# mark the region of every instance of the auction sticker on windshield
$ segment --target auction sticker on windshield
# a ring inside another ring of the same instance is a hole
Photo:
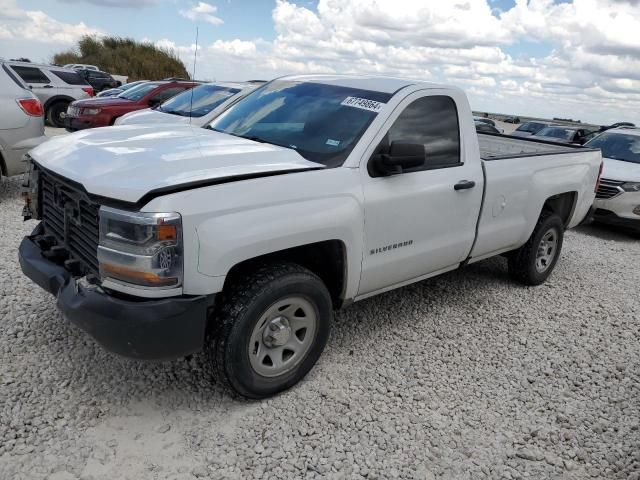
[[[341,105],[343,105],[366,110],[376,112],[380,111],[384,105],[384,103],[379,102],[372,100],[350,96],[341,102]]]

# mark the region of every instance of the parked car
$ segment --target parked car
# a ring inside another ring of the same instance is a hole
[[[4,63],[0,63],[0,123],[0,176],[10,176],[23,173],[25,164],[22,159],[27,152],[47,139],[44,133],[44,110],[41,102],[28,88],[26,84]]]
[[[507,123],[518,124],[521,122],[520,118],[516,116],[508,116],[503,119],[503,122]]]
[[[68,64],[63,66],[65,67],[63,68],[68,68],[80,70],[87,70],[100,71],[100,70],[97,66],[93,65],[83,64]]]
[[[552,124],[548,122],[530,121],[522,124],[515,130],[509,135],[519,137],[525,137],[530,136],[536,133],[546,127]]]
[[[306,375],[318,359],[329,337],[334,309],[504,252],[511,276],[520,283],[538,286],[550,276],[560,255],[565,229],[578,225],[590,210],[602,161],[600,151],[476,133],[469,104],[463,91],[450,86],[395,78],[313,75],[285,77],[269,82],[232,106],[205,128],[182,125],[134,125],[83,132],[54,138],[31,152],[33,173],[26,202],[43,192],[41,204],[24,209],[25,217],[42,219],[18,250],[23,273],[55,296],[65,318],[86,331],[109,350],[134,358],[175,358],[206,349],[224,382],[246,397],[263,398],[290,387]]]
[[[100,98],[117,96],[123,92],[127,90],[143,83],[147,83],[147,80],[141,80],[133,82],[127,83],[115,88],[104,90],[95,95]]]
[[[116,97],[98,98],[75,102],[69,106],[64,121],[65,128],[69,131],[75,131],[90,128],[113,125],[118,117],[130,112],[156,106],[176,95],[197,85],[193,82],[156,81],[144,83],[127,90]]]
[[[76,71],[84,78],[86,82],[90,84],[93,88],[95,92],[100,92],[108,89],[115,88],[119,86],[118,82],[109,74],[105,72],[92,70],[87,70],[77,69]]]
[[[11,70],[21,78],[38,98],[43,105],[46,120],[53,127],[63,127],[63,120],[62,116],[70,103],[76,100],[87,99],[94,95],[94,89],[74,70],[60,67],[22,62],[6,62]]]
[[[474,121],[475,125],[476,132],[499,134],[503,133],[494,126],[491,125],[487,123],[478,121],[476,119],[475,123]]]
[[[486,117],[482,117],[474,116],[473,118],[476,123],[483,123],[492,127],[499,133],[504,133],[504,129],[501,128],[496,125],[495,121]]]
[[[533,135],[532,138],[560,143],[575,144],[583,145],[595,133],[580,127],[572,127],[560,125],[550,125],[540,130]]]
[[[601,149],[604,160],[602,178],[599,184],[594,205],[594,218],[597,222],[625,227],[640,235],[640,129],[627,127],[608,130],[588,142],[585,146]]]
[[[260,85],[255,83],[242,83],[218,82],[198,86],[190,90],[184,91],[156,107],[137,111],[126,114],[116,120],[115,125],[147,124],[154,123],[188,123],[199,126],[206,126],[213,118],[233,104],[243,98]]]

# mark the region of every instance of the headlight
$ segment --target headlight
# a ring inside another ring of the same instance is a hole
[[[30,156],[27,153],[23,158],[23,162],[26,163],[21,192],[24,202],[22,214],[25,221],[31,219],[39,219],[39,174],[38,170],[34,169],[33,163]]]
[[[85,115],[97,115],[102,110],[99,108],[84,108],[83,110],[82,108],[82,113]]]
[[[101,280],[109,279],[145,287],[164,288],[174,288],[182,285],[183,267],[183,253],[181,216],[176,213],[154,213],[128,212],[101,206],[100,217],[98,256]]]
[[[628,192],[640,192],[640,182],[627,182],[622,185],[623,189]]]

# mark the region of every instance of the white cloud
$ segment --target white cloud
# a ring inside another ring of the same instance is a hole
[[[134,8],[138,8],[158,4],[161,0],[138,0],[134,1],[128,0],[62,0],[63,2],[68,3],[87,3],[96,5],[101,6],[111,7]]]
[[[222,19],[216,16],[217,8],[216,6],[203,2],[198,2],[198,4],[193,6],[187,10],[180,10],[180,14],[184,17],[193,21],[203,21],[215,25],[219,25],[224,23]]]
[[[85,35],[101,35],[103,31],[88,26],[82,22],[74,24],[61,22],[41,11],[35,10],[24,10],[18,7],[14,0],[0,0],[0,38],[17,40],[21,42],[25,40],[40,43],[70,45],[76,42]]]

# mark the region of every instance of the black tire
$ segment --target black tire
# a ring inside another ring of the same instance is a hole
[[[260,265],[249,273],[238,277],[225,289],[221,303],[217,311],[216,328],[207,342],[205,349],[210,359],[214,364],[219,378],[229,387],[241,395],[249,398],[258,399],[268,397],[293,386],[305,376],[317,362],[328,340],[333,314],[331,298],[325,285],[320,278],[302,266],[290,263]],[[305,298],[315,310],[317,327],[307,352],[301,357],[296,366],[278,376],[262,376],[253,368],[250,358],[250,340],[253,332],[264,313],[280,300],[294,295]]]
[[[548,212],[543,212],[540,217],[533,232],[525,245],[514,251],[508,258],[508,265],[509,273],[512,279],[525,285],[534,286],[542,284],[551,274],[560,256],[563,242],[564,230],[564,226],[561,219],[558,215]],[[543,271],[539,271],[536,267],[536,262],[538,258],[538,250],[544,236],[552,230],[557,237],[557,242],[553,258],[548,262],[546,267]]]
[[[70,102],[62,101],[57,101],[52,104],[48,106],[46,115],[47,121],[49,125],[58,128],[64,128],[64,122],[60,115],[65,112],[66,112]]]

